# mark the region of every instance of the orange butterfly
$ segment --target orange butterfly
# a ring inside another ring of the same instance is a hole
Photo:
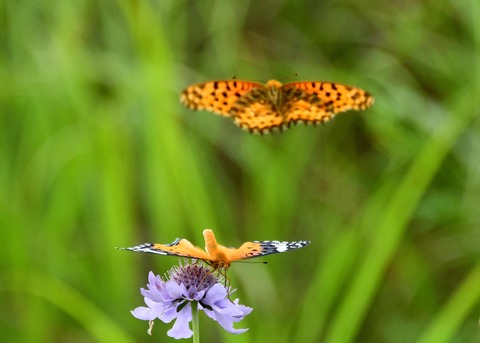
[[[310,241],[281,242],[279,241],[257,241],[247,242],[237,249],[226,247],[217,243],[213,230],[207,229],[203,231],[205,243],[205,251],[195,246],[187,240],[178,238],[173,242],[169,244],[157,244],[147,243],[137,246],[126,248],[117,248],[123,250],[151,253],[162,255],[185,257],[203,260],[211,264],[214,269],[222,269],[227,270],[230,266],[232,262],[262,256],[298,249],[309,245]]]
[[[212,81],[196,84],[187,88],[181,93],[180,102],[190,109],[210,111],[223,116],[229,117],[240,127],[254,133],[267,133],[271,131],[282,131],[294,124],[302,123],[316,125],[330,120],[338,113],[350,110],[365,110],[373,104],[374,99],[367,91],[354,87],[335,83],[310,81],[294,82],[283,85],[278,81],[272,79],[265,84],[247,81],[230,80],[226,81]]]

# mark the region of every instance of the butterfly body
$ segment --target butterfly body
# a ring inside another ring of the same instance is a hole
[[[314,125],[326,122],[331,119],[338,113],[350,110],[365,110],[373,104],[373,96],[361,89],[336,83],[309,81],[288,83],[284,85],[276,80],[270,80],[264,85],[260,83],[236,80],[228,81],[212,81],[196,84],[185,89],[182,93],[180,98],[182,103],[191,109],[198,110],[207,110],[223,116],[229,117],[240,127],[254,133],[266,133],[274,131],[282,131],[295,124],[310,124]]]
[[[207,229],[203,231],[205,243],[205,250],[195,246],[186,239],[177,239],[173,242],[169,244],[160,244],[146,243],[138,246],[119,249],[126,250],[171,256],[175,256],[200,259],[210,263],[214,269],[228,269],[232,262],[262,256],[294,250],[309,245],[310,241],[283,242],[277,241],[257,241],[247,242],[238,248],[229,248],[217,243],[215,236],[212,230]]]
[[[275,80],[269,80],[265,86],[266,90],[266,93],[270,101],[273,105],[273,106],[278,113],[283,116],[284,109],[283,106],[284,102],[284,98],[282,90],[282,84],[279,82]]]

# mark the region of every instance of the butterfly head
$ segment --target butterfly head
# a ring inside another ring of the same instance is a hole
[[[229,261],[223,260],[220,260],[216,261],[209,261],[210,264],[214,270],[228,270],[231,264]]]
[[[266,88],[269,89],[273,89],[273,88],[277,89],[277,90],[283,86],[282,83],[276,80],[269,80],[265,85]]]

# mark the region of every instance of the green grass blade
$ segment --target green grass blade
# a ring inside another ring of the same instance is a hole
[[[469,96],[464,96],[452,106],[451,114],[433,135],[416,157],[406,175],[399,184],[390,202],[386,204],[385,209],[377,218],[377,225],[371,246],[366,255],[363,263],[353,279],[345,298],[344,298],[328,332],[326,342],[334,343],[339,342],[352,342],[358,331],[383,276],[387,265],[393,256],[402,236],[407,228],[407,224],[433,177],[440,167],[442,161],[457,139],[467,126],[475,112],[473,106],[474,100]]]

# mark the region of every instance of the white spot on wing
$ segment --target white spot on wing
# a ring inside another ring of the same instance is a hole
[[[285,252],[289,250],[288,243],[289,242],[277,242],[279,243],[274,243],[275,249],[279,252]]]

